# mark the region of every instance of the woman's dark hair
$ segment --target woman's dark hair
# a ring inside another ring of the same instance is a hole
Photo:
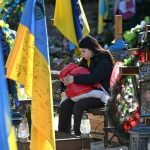
[[[82,48],[86,48],[90,50],[95,54],[93,55],[96,55],[100,53],[110,57],[112,61],[113,65],[114,63],[114,59],[110,52],[106,50],[103,48],[102,47],[95,38],[89,35],[88,35],[84,37],[79,41],[79,47]]]

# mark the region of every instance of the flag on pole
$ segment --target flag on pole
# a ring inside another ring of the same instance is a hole
[[[77,48],[79,48],[78,43],[78,42],[83,36],[88,35],[90,31],[89,27],[84,11],[80,0],[56,0],[55,8],[54,19],[54,26],[56,26],[61,33],[73,43],[76,47]],[[77,55],[81,52],[77,51]]]
[[[0,40],[0,90],[1,88],[0,93],[0,146],[1,150],[17,150],[17,149],[16,139],[14,129],[11,123],[10,110],[10,105],[8,95],[8,90],[6,80],[5,78],[4,63],[2,52],[2,44]]]
[[[50,68],[48,43],[46,23],[44,3],[44,0],[27,0],[25,7],[18,29],[14,44],[7,61],[7,77],[20,83],[24,85],[25,91],[26,94],[31,97],[32,101],[31,106],[31,116],[32,122],[30,150],[55,150],[55,136],[53,120],[54,120],[53,108],[52,87]]]
[[[108,0],[99,0],[99,4],[98,7],[99,5],[98,10],[98,34],[100,34],[104,31],[103,30],[105,24],[103,20],[106,18],[107,18],[108,12]]]
[[[134,16],[136,11],[136,4],[135,0],[121,0],[123,1],[119,1],[118,8],[118,14],[121,15],[122,15],[123,19],[128,19]]]

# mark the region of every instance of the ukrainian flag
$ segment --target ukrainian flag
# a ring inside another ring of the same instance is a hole
[[[10,110],[10,105],[8,95],[8,90],[6,80],[5,78],[4,63],[2,52],[2,45],[0,40],[0,90],[1,88],[0,93],[0,149],[3,150],[17,150],[17,147],[15,134],[14,129],[11,123]]]
[[[79,49],[78,42],[83,36],[88,35],[90,31],[89,27],[84,11],[80,0],[56,0],[55,8],[54,19],[54,23],[53,23],[64,36],[68,39]],[[77,54],[81,53],[78,50]]]
[[[98,15],[98,34],[100,34],[104,31],[103,30],[105,24],[103,20],[107,18],[108,14],[108,0],[99,0]]]
[[[27,0],[25,7],[24,12],[21,19],[14,44],[9,56],[6,66],[7,66],[7,77],[20,83],[24,85],[25,91],[26,94],[31,97],[32,101],[31,112],[32,126],[31,137],[30,150],[55,150],[55,136],[53,120],[54,120],[53,108],[52,87],[49,57],[48,41],[47,37],[46,20],[45,15],[44,0]]]

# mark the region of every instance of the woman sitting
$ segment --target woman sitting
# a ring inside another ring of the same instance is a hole
[[[82,59],[79,65],[79,66],[87,68],[90,70],[90,73],[88,74],[70,75],[64,78],[63,82],[65,86],[66,86],[72,83],[83,85],[92,85],[100,83],[105,90],[109,93],[110,79],[114,63],[112,55],[106,50],[101,47],[96,39],[89,35],[84,37],[79,41],[79,46],[81,50]],[[72,113],[74,116],[74,131],[75,135],[80,136],[81,132],[80,133],[80,128],[81,118],[84,111],[86,111],[91,108],[97,108],[104,107],[104,102],[99,99],[99,98],[92,97],[88,97],[86,98],[82,98],[76,102],[73,101],[69,98],[61,103],[60,105],[59,112],[59,118],[58,131],[63,132],[70,133],[71,131],[71,119]],[[97,88],[102,91],[101,87]]]

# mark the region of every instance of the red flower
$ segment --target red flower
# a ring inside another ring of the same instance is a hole
[[[124,132],[128,133],[126,132],[128,132],[140,122],[140,118],[139,113],[137,110],[136,112],[134,112],[133,116],[132,116],[127,120],[123,122],[123,128]]]
[[[141,62],[145,62],[145,53],[143,51],[139,50],[137,51],[133,51],[133,55],[136,57],[140,57],[139,60]]]

